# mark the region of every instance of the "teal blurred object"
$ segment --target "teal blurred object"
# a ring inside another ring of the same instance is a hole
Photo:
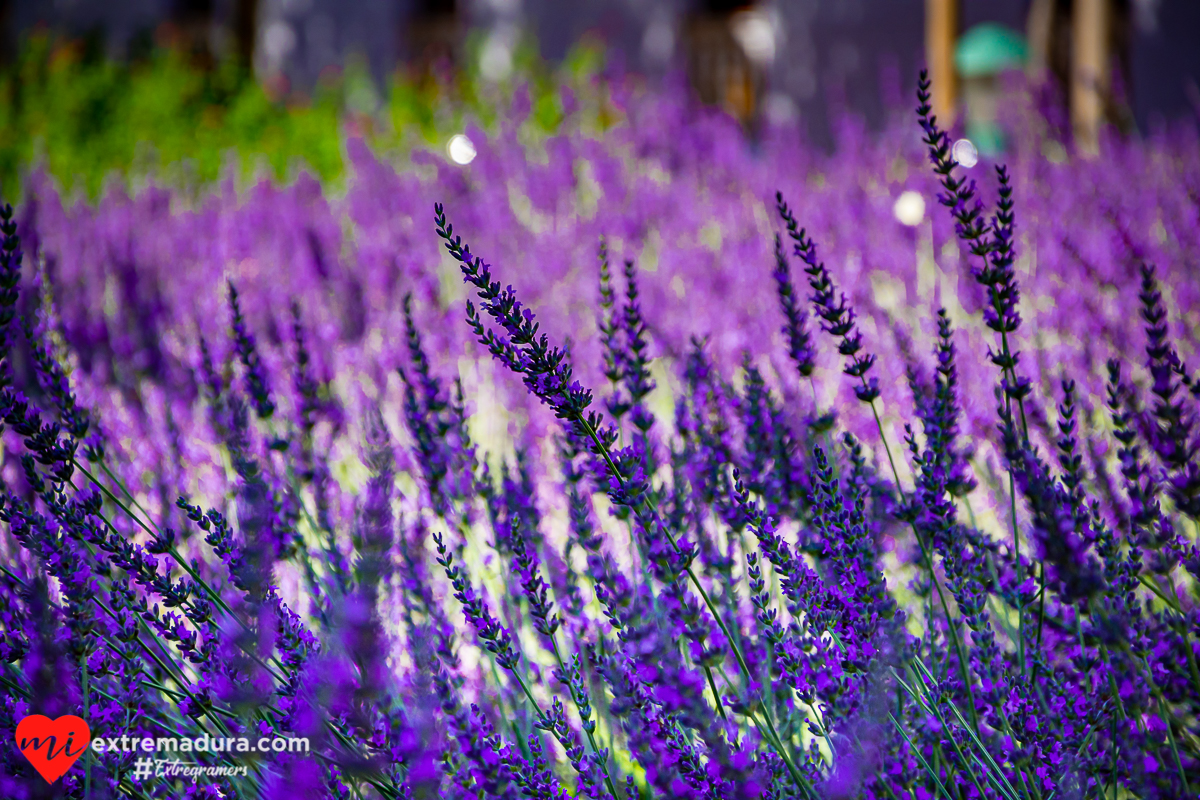
[[[1007,70],[1020,68],[1026,63],[1027,51],[1024,36],[997,23],[983,23],[972,28],[961,37],[955,49],[955,66],[962,81],[964,101],[966,105],[966,137],[972,141],[983,156],[995,156],[1004,151],[1004,135],[997,119],[998,76]]]
[[[1005,70],[1023,66],[1027,56],[1027,50],[1023,35],[996,23],[983,23],[972,28],[961,37],[955,49],[955,66],[963,79],[996,75]]]

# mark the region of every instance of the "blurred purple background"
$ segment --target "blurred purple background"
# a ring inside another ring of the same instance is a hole
[[[748,5],[708,0],[259,0],[254,5],[254,61],[257,72],[286,75],[292,87],[312,87],[323,70],[356,55],[365,59],[373,75],[381,82],[396,66],[413,56],[412,32],[418,19],[455,7],[461,29],[508,47],[529,33],[546,59],[558,60],[585,34],[599,35],[626,68],[657,76],[684,65],[683,28],[688,15],[718,6]],[[888,69],[906,85],[924,61],[925,0],[779,0],[755,4],[771,24],[773,54],[764,67],[763,112],[775,115],[798,115],[814,141],[829,142],[827,116],[831,104],[846,103],[875,127],[882,121]],[[1145,130],[1159,121],[1200,114],[1200,3],[1195,0],[1116,0],[1112,7],[1127,20],[1129,71],[1128,102],[1138,129]],[[121,57],[140,36],[144,39],[165,21],[204,17],[215,50],[229,47],[229,30],[245,0],[0,0],[4,39],[0,47],[11,49],[22,33],[39,26],[74,35],[100,33],[110,54]],[[960,31],[990,20],[1024,33],[1031,0],[961,0]],[[1065,8],[1071,0],[1047,0]]]

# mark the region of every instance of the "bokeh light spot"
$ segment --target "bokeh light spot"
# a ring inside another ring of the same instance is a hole
[[[897,220],[907,226],[913,227],[918,225],[923,221],[925,212],[925,201],[921,194],[912,190],[906,190],[899,195],[894,204],[893,211]]]
[[[955,162],[966,168],[971,168],[977,164],[979,156],[976,146],[968,139],[962,138],[953,143],[951,154]]]
[[[463,134],[454,134],[449,140],[446,147],[447,153],[450,159],[455,163],[461,165],[466,165],[472,162],[477,154],[477,150],[469,138]]]

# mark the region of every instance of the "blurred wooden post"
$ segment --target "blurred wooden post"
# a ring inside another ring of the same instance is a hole
[[[1052,53],[1055,31],[1056,0],[1032,0],[1027,16],[1026,35],[1028,47],[1027,75],[1036,82],[1044,80],[1052,65]]]
[[[1108,0],[1075,0],[1073,10],[1071,51],[1070,100],[1071,118],[1079,153],[1090,156],[1097,154],[1099,129],[1104,117],[1106,99],[1108,95],[1108,46],[1109,37]]]
[[[235,0],[228,15],[218,15],[216,0],[172,0],[170,20],[174,30],[176,45],[189,55],[194,64],[204,69],[211,69],[216,65],[218,58],[231,58],[247,74],[253,71],[255,47],[257,39],[259,0]],[[232,43],[231,50],[214,53],[212,45],[214,31],[219,23],[227,33]]]
[[[170,17],[176,34],[175,44],[190,58],[193,64],[203,69],[211,69],[215,64],[215,58],[211,46],[211,37],[215,11],[213,0],[173,0]]]
[[[748,128],[752,128],[757,118],[759,103],[764,84],[764,77],[761,67],[753,62],[734,33],[735,16],[755,8],[754,0],[704,0],[700,11],[688,17],[684,29],[690,82],[703,103],[722,107]]]
[[[930,74],[933,110],[943,130],[954,122],[957,99],[957,79],[954,66],[954,51],[958,35],[959,15],[959,0],[926,0],[926,58]]]
[[[422,79],[431,79],[438,68],[455,66],[458,61],[461,34],[457,0],[419,0],[414,12],[404,20],[402,49],[409,54],[410,65]]]
[[[255,49],[257,40],[259,0],[237,0],[234,10],[234,17],[232,21],[232,29],[235,46],[235,55],[241,68],[249,72],[253,72]]]
[[[16,60],[17,38],[12,28],[12,10],[14,3],[10,0],[0,0],[0,66],[4,66]]]

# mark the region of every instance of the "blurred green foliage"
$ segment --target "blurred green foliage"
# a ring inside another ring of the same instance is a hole
[[[229,63],[203,70],[178,51],[160,47],[139,58],[120,62],[99,55],[99,47],[37,34],[26,38],[15,61],[0,73],[0,196],[17,199],[22,177],[32,166],[44,166],[66,189],[76,189],[95,199],[109,175],[171,177],[195,183],[214,181],[231,163],[241,177],[266,168],[276,179],[286,179],[294,169],[305,167],[325,181],[337,181],[344,171],[343,145],[346,135],[362,135],[383,152],[441,143],[469,117],[486,127],[494,126],[516,87],[526,87],[531,100],[527,127],[546,133],[555,131],[564,118],[560,95],[565,85],[586,91],[603,64],[603,52],[595,43],[582,42],[556,71],[549,68],[527,42],[514,55],[514,78],[499,87],[481,80],[472,54],[480,42],[468,40],[466,66],[452,75],[419,78],[398,70],[382,97],[361,61],[350,59],[343,69],[327,71],[311,94],[281,96]],[[603,128],[606,114],[595,117]]]

